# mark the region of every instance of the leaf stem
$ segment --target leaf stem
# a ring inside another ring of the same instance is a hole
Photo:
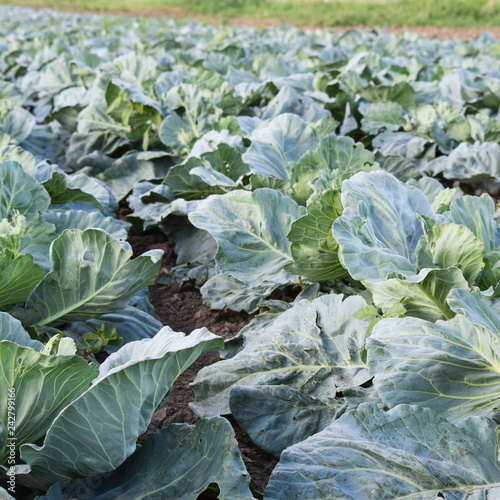
[[[425,289],[421,283],[415,283],[415,284],[426,296],[442,313],[446,319],[452,319],[455,315],[447,306],[443,304],[434,297],[429,291]]]

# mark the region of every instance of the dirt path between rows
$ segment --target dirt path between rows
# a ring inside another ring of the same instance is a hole
[[[232,337],[251,320],[251,316],[243,312],[239,313],[228,310],[216,311],[203,304],[199,290],[191,286],[174,283],[168,286],[157,284],[149,287],[150,299],[155,309],[155,316],[164,325],[168,325],[175,331],[180,331],[188,334],[197,328],[206,327],[213,333],[227,339]],[[141,440],[172,423],[180,423],[195,424],[198,418],[189,408],[189,403],[194,401],[194,394],[189,385],[195,378],[200,369],[220,360],[218,353],[207,353],[201,357],[177,379],[163,407],[154,414],[149,428]],[[239,427],[233,419],[229,417],[235,433],[244,462],[250,475],[257,486],[257,490],[262,494],[277,462],[275,458],[259,449]],[[160,230],[155,230],[139,235],[130,235],[128,240],[133,248],[135,257],[151,249],[159,248],[165,252],[161,269],[168,269],[175,265],[175,247]]]
[[[262,29],[281,25],[282,21],[271,18],[263,18],[257,19],[246,17],[236,17],[226,18],[219,16],[198,15],[180,7],[173,7],[169,8],[147,8],[139,10],[130,10],[126,9],[112,10],[105,12],[98,12],[75,10],[55,9],[73,13],[91,13],[107,15],[119,15],[143,17],[170,17],[179,21],[196,20],[218,26],[248,26]],[[441,39],[451,39],[456,38],[464,40],[473,40],[483,32],[488,30],[495,38],[500,39],[500,26],[487,26],[479,28],[438,27],[434,26],[400,26],[400,27],[387,27],[389,33],[401,34],[407,31],[415,32],[426,37]],[[336,32],[359,28],[369,30],[383,28],[375,26],[342,26],[327,28],[323,27],[302,25],[298,24],[299,28],[312,30],[321,29],[332,29]],[[45,7],[24,5],[22,6],[41,10]]]

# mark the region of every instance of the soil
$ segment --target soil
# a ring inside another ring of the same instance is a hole
[[[187,334],[198,328],[205,327],[215,334],[227,339],[232,337],[253,318],[244,312],[238,313],[227,309],[219,310],[212,310],[202,302],[202,297],[199,290],[189,285],[174,284],[168,285],[156,284],[149,287],[150,299],[155,309],[155,316],[164,325],[168,325],[175,331],[181,331]],[[181,423],[194,424],[199,419],[189,408],[189,403],[194,401],[194,394],[190,386],[200,369],[221,360],[217,353],[207,353],[201,357],[177,379],[162,408],[154,413],[148,431],[138,440],[142,441],[148,436],[172,423]],[[256,484],[257,491],[262,493],[277,462],[275,458],[259,449],[241,429],[233,418],[228,418],[233,427],[244,462],[251,477]],[[165,253],[161,268],[168,269],[175,265],[175,245],[159,230],[153,230],[140,235],[130,235],[128,241],[132,245],[135,257],[151,249],[162,249]]]
[[[258,28],[276,27],[283,23],[278,19],[268,18],[231,17],[226,19],[220,16],[198,15],[183,7],[172,7],[168,8],[144,8],[140,10],[119,9],[102,12],[93,12],[98,14],[133,16],[148,17],[170,17],[179,21],[196,20],[214,25],[247,26]],[[466,40],[473,40],[487,29],[495,38],[500,39],[500,26],[486,26],[478,28],[465,28],[430,26],[405,26],[387,27],[389,33],[401,34],[407,31],[411,31],[427,37],[447,40],[455,38]],[[344,26],[324,27],[303,25],[297,20],[297,26],[303,29],[332,29],[337,32],[360,28],[369,30],[382,28],[379,26],[366,26],[362,25],[354,26]],[[83,11],[76,9],[59,9],[67,12],[80,13],[88,13],[93,11]],[[35,9],[46,8],[35,5],[22,4],[23,6]]]

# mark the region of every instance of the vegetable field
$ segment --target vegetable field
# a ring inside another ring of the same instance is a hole
[[[350,499],[500,499],[500,234],[495,203],[500,192],[500,44],[486,32],[472,42],[431,40],[411,33],[395,36],[382,31],[302,31],[295,28],[221,28],[162,19],[122,19],[0,7],[0,499],[209,499],[233,500]]]

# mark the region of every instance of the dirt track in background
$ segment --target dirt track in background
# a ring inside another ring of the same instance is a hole
[[[222,19],[218,16],[197,15],[189,12],[182,8],[152,8],[133,11],[125,9],[105,12],[93,12],[98,14],[113,15],[118,15],[146,17],[172,17],[180,22],[190,20],[195,20],[215,25],[232,26],[248,26],[263,29],[263,28],[279,26],[282,22],[276,19],[269,18],[255,19],[244,17],[235,17],[227,19]],[[456,38],[464,40],[473,40],[485,30],[489,31],[495,38],[500,39],[500,26],[486,26],[483,28],[467,28],[423,26],[402,26],[400,27],[392,27],[386,28],[390,33],[401,34],[407,31],[411,31],[427,37],[441,39],[451,39]],[[296,25],[300,28],[313,30],[320,29],[332,29],[336,32],[359,28],[368,30],[373,29],[380,29],[380,26],[358,26],[334,27],[328,28],[313,26],[304,26]],[[66,12],[77,13],[91,13],[91,11],[65,10]],[[34,6],[22,5],[28,8],[39,9],[42,7]]]

